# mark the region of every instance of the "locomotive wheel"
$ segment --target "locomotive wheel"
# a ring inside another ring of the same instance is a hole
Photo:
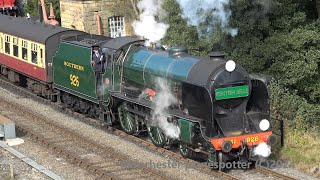
[[[157,127],[147,127],[150,140],[152,141],[154,145],[158,147],[162,147],[166,144],[167,140],[167,138],[165,134]]]
[[[193,154],[193,151],[188,148],[186,144],[182,143],[180,143],[179,146],[179,151],[181,155],[185,158],[191,158]]]
[[[125,104],[122,104],[118,109],[120,125],[124,132],[126,132],[128,134],[133,134],[135,132],[136,128],[135,117],[134,117],[135,115],[127,110],[127,108]]]

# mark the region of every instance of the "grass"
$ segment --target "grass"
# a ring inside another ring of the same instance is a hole
[[[289,129],[288,125],[285,133],[285,143],[283,148],[279,151],[279,155],[280,159],[292,161],[295,167],[303,171],[316,177],[320,178],[320,140],[319,142],[320,136],[319,129],[313,128],[309,128],[305,127],[305,124],[296,121],[295,126],[290,128]]]

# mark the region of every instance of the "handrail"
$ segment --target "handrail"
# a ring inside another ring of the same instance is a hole
[[[123,65],[126,58],[131,48],[135,43],[134,43],[130,45],[126,53],[121,62],[120,69],[121,67],[120,76],[120,93],[122,89],[123,74]]]

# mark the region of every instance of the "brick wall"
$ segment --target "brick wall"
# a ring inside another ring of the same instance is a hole
[[[87,32],[93,34],[98,34],[98,26],[96,17],[98,14],[101,18],[101,23],[102,31],[103,35],[107,36],[109,35],[108,28],[108,18],[112,16],[121,16],[125,17],[125,31],[126,35],[133,35],[133,31],[131,25],[135,17],[134,11],[130,12],[130,5],[128,0],[60,0],[61,24],[64,27],[71,28]]]

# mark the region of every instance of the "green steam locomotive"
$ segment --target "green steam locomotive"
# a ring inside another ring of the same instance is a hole
[[[210,53],[206,59],[189,55],[185,48],[173,47],[168,49],[145,46],[145,41],[134,37],[126,37],[112,38],[88,34],[80,31],[29,22],[22,19],[11,20],[6,17],[0,16],[0,22],[4,21],[9,25],[0,28],[0,38],[4,40],[0,50],[0,63],[1,73],[13,81],[24,85],[39,95],[61,103],[74,110],[102,120],[112,126],[119,124],[126,133],[139,135],[147,132],[152,142],[159,147],[170,146],[178,144],[181,155],[186,158],[199,157],[212,161],[247,160],[254,158],[253,150],[258,144],[265,143],[271,145],[275,143],[275,136],[270,129],[270,122],[269,97],[266,85],[260,80],[252,78],[242,67],[231,60],[226,61],[222,53],[218,52]],[[103,54],[101,72],[96,72],[92,60],[94,55],[93,50],[97,46]],[[24,33],[19,32],[19,24],[24,26]],[[37,29],[47,33],[36,34]],[[17,38],[17,44],[9,39]],[[26,60],[22,55],[27,52]],[[15,47],[20,50],[15,54]],[[37,56],[30,54],[37,51]],[[32,44],[26,47],[24,43]],[[31,68],[25,69],[26,65]],[[34,73],[33,69],[39,72]]]

